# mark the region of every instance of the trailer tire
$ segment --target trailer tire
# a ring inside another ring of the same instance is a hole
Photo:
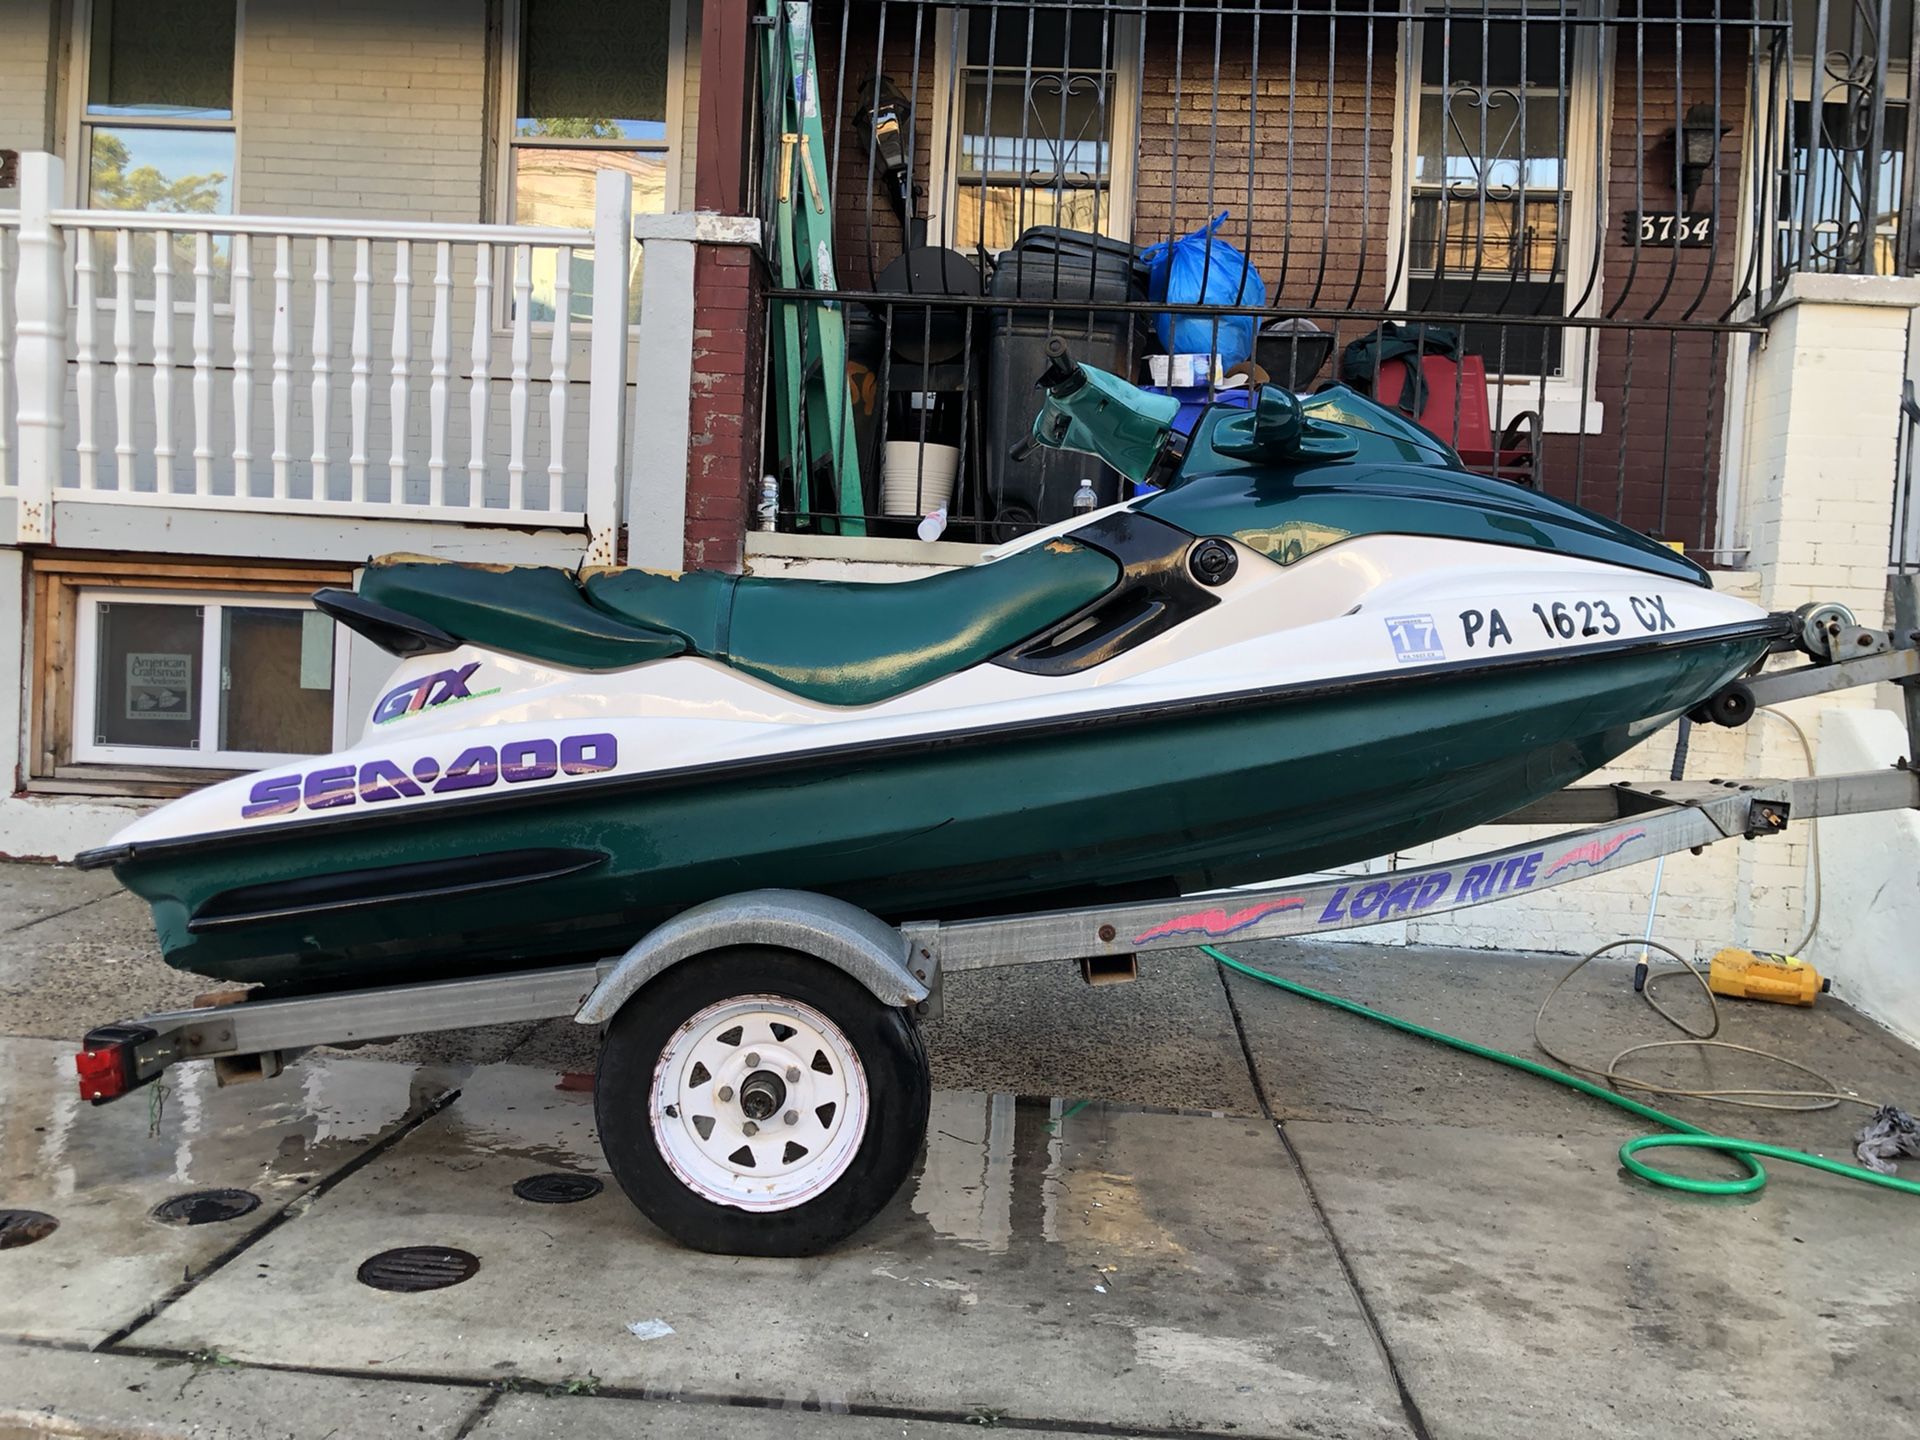
[[[601,1144],[611,1171],[635,1206],[670,1237],[700,1251],[754,1256],[801,1256],[823,1251],[858,1230],[892,1199],[919,1156],[930,1111],[931,1071],[919,1032],[908,1012],[886,1005],[847,974],[819,960],[771,947],[734,947],[678,963],[642,989],[623,1006],[608,1027],[596,1075],[595,1110]]]

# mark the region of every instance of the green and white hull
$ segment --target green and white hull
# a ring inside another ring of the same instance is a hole
[[[1463,542],[1381,537],[1337,545],[1296,566],[1242,565],[1236,598],[1079,677],[1050,677],[979,665],[882,704],[846,708],[799,697],[700,657],[593,676],[470,648],[406,662],[389,695],[429,675],[464,672],[466,699],[392,713],[341,755],[212,787],[131,827],[104,857],[152,907],[169,962],[220,979],[304,987],[383,983],[617,952],[648,925],[705,898],[767,885],[823,891],[899,918],[1146,887],[1188,892],[1359,860],[1495,818],[1599,768],[1748,668],[1780,628],[1737,600],[1576,559],[1523,557]],[[1561,638],[1554,617],[1585,608],[1599,635]],[[1377,572],[1403,570],[1419,556],[1417,579],[1354,589]],[[1488,647],[1492,615],[1513,638]]]
[[[152,907],[168,962],[210,976],[289,989],[374,985],[615,954],[653,923],[705,899],[773,885],[828,893],[894,919],[1203,890],[1362,860],[1501,816],[1606,764],[1752,667],[1791,626],[1711,587],[1704,572],[1665,548],[1568,504],[1464,472],[1449,451],[1400,418],[1338,389],[1304,402],[1265,390],[1255,411],[1211,411],[1164,491],[1030,537],[978,566],[895,585],[379,562],[354,594],[323,594],[322,605],[403,659],[351,749],[209,787],[141,819],[81,864],[108,865]],[[1038,431],[1127,460],[1166,444],[1156,404],[1097,372],[1058,371]]]

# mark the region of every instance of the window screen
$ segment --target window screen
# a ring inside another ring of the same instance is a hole
[[[517,134],[562,139],[665,139],[671,25],[669,0],[527,0],[521,37],[521,60]]]
[[[236,30],[236,0],[94,0],[91,42],[91,80],[87,107],[96,113],[147,114],[225,118],[231,116]]]

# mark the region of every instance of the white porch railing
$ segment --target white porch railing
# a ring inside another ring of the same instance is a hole
[[[56,504],[147,506],[580,530],[589,563],[612,562],[621,507],[628,397],[630,177],[610,170],[598,176],[593,230],[241,216],[168,215],[57,208],[62,165],[51,155],[22,156],[18,212],[0,212],[0,501],[11,497],[19,542],[52,542]],[[588,250],[601,260],[591,268],[590,328],[574,315],[574,260]]]

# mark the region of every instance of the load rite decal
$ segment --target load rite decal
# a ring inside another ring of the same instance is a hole
[[[303,808],[314,811],[421,796],[430,791],[436,795],[609,771],[617,764],[617,739],[609,733],[587,733],[555,739],[540,738],[465,749],[447,765],[432,756],[421,756],[406,769],[391,760],[377,759],[360,764],[328,766],[303,773],[268,777],[253,784],[242,818],[253,819],[288,814]]]
[[[1218,908],[1181,914],[1152,925],[1132,938],[1133,946],[1190,935],[1214,940],[1248,930],[1275,914],[1301,912],[1293,922],[1277,928],[1279,933],[1298,933],[1376,922],[1429,910],[1464,907],[1550,883],[1565,872],[1581,869],[1595,871],[1608,868],[1622,850],[1649,833],[1642,827],[1584,841],[1550,858],[1544,849],[1473,863],[1462,869],[1434,869],[1409,872],[1370,881],[1316,887],[1304,895],[1251,905],[1235,911]],[[1310,906],[1321,906],[1316,916]]]

